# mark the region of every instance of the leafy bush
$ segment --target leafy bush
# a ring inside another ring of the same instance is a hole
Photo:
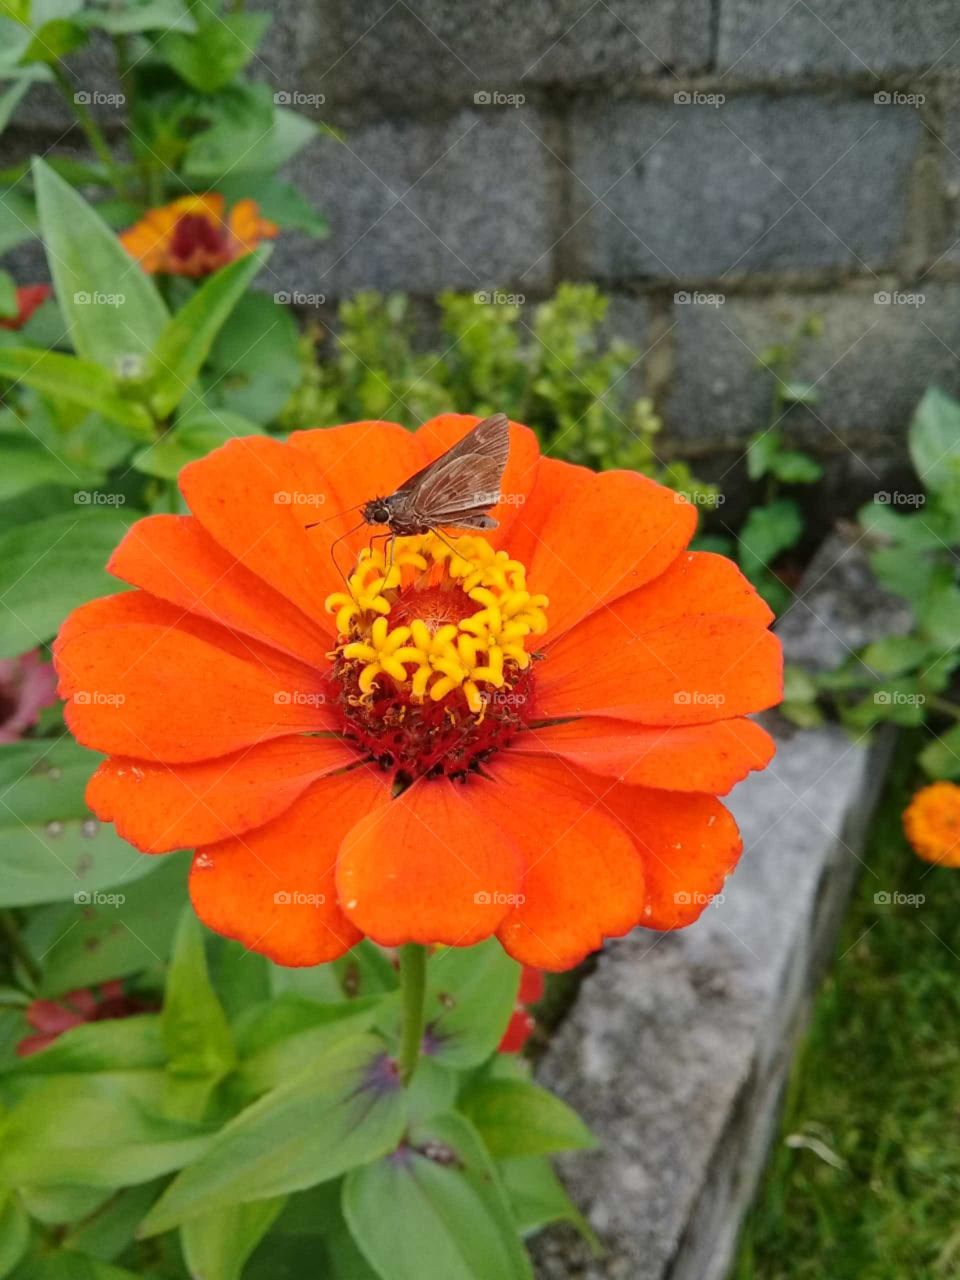
[[[930,777],[960,779],[960,707],[944,696],[960,663],[960,582],[957,551],[960,547],[960,404],[936,388],[925,393],[910,423],[908,436],[911,459],[919,482],[916,491],[881,492],[858,515],[864,542],[870,549],[870,564],[879,585],[911,606],[912,626],[905,634],[887,636],[864,647],[834,671],[816,675],[797,670],[788,672],[786,712],[800,725],[819,722],[825,705],[832,706],[851,729],[860,733],[880,722],[937,727],[955,721],[920,753],[920,763]]]

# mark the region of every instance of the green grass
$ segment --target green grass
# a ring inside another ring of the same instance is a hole
[[[845,921],[833,968],[816,1001],[812,1021],[789,1086],[783,1125],[743,1234],[734,1280],[955,1280],[960,1276],[960,870],[933,868],[915,858],[901,833],[900,814],[916,784],[913,740],[902,744],[864,855],[866,865]],[[881,905],[873,897],[880,892],[925,895],[921,905]]]

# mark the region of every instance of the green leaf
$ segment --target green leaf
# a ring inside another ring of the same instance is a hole
[[[144,1014],[123,1018],[116,1018],[82,1024],[62,1032],[51,1045],[27,1058],[17,1061],[7,1070],[19,1077],[117,1072],[153,1071],[165,1067],[166,1057],[157,1014]]]
[[[780,395],[784,403],[812,405],[817,403],[818,395],[816,384],[795,380],[788,380],[780,387]]]
[[[442,1065],[463,1069],[479,1065],[496,1051],[515,1006],[521,970],[496,941],[492,939],[473,947],[444,949],[431,956],[428,965],[426,1011],[427,1039],[432,1054]]]
[[[130,429],[142,438],[152,436],[153,424],[150,415],[144,406],[121,395],[112,376],[98,364],[61,353],[26,347],[0,349],[0,377],[23,383],[51,396],[96,412]]]
[[[209,407],[225,409],[261,423],[268,423],[282,408],[300,382],[299,330],[290,308],[276,303],[271,296],[250,292],[242,298],[224,326],[211,352],[211,386],[205,398]]]
[[[85,44],[88,38],[87,33],[84,28],[65,18],[53,18],[38,28],[19,60],[21,66],[37,64],[55,65],[66,55]]]
[[[31,1231],[29,1218],[19,1198],[14,1191],[0,1196],[0,1278],[8,1276],[28,1249],[30,1241]]]
[[[495,1168],[477,1135],[465,1119],[451,1112],[412,1129],[399,1151],[372,1164],[351,1170],[344,1181],[343,1210],[354,1240],[382,1280],[525,1280],[533,1276]]]
[[[371,1029],[380,1003],[375,999],[321,1005],[290,993],[278,997],[240,1019],[236,1029],[238,1049],[242,1059],[233,1084],[245,1101],[257,1097],[299,1073],[305,1062],[321,1060],[336,1044]]]
[[[88,503],[78,503],[70,513],[51,517],[0,533],[0,650],[0,658],[16,656],[53,636],[71,609],[95,597],[114,593],[119,586],[103,567],[125,532],[128,524],[118,510],[95,507]]]
[[[36,159],[33,168],[41,233],[45,243],[56,294],[78,355],[112,370],[124,356],[149,357],[168,321],[167,310],[152,279],[128,256],[114,233],[90,205],[43,161]]]
[[[194,36],[173,32],[161,36],[154,48],[155,55],[169,66],[189,85],[202,93],[213,93],[225,87],[249,62],[270,20],[267,13],[235,13],[209,14],[212,20],[202,21]]]
[[[33,199],[25,192],[14,187],[0,193],[0,253],[5,253],[19,244],[34,238],[38,232],[38,222]]]
[[[119,1187],[147,1181],[198,1159],[211,1140],[207,1130],[152,1114],[134,1097],[118,1088],[116,1076],[73,1076],[41,1082],[8,1113],[0,1127],[0,1186]]]
[[[78,471],[50,448],[32,437],[19,438],[3,434],[0,438],[0,502],[41,485],[51,485],[89,489],[97,485],[97,473],[90,470]]]
[[[189,864],[189,856],[173,854],[160,857],[139,855],[140,863],[128,863],[136,871],[144,870],[147,876],[132,884],[130,875],[118,886],[126,898],[121,908],[104,904],[51,906],[32,912],[24,935],[34,955],[43,955],[43,973],[39,995],[52,996],[74,988],[142,972],[161,965],[167,956],[186,893],[185,879]]]
[[[206,455],[236,436],[264,434],[260,428],[227,411],[207,410],[201,406],[185,420],[159,438],[157,442],[138,453],[132,463],[141,473],[165,479],[175,479],[186,464]]]
[[[378,1037],[360,1036],[339,1044],[321,1059],[308,1063],[300,1075],[270,1092],[229,1122],[216,1136],[207,1153],[175,1179],[140,1228],[143,1235],[153,1235],[197,1217],[232,1205],[275,1197],[335,1177],[358,1164],[375,1159],[397,1146],[405,1123],[405,1097]]]
[[[931,648],[952,648],[960,644],[960,590],[951,582],[953,571],[949,571],[944,582],[935,584],[917,612],[918,629],[932,642]]]
[[[183,1224],[181,1234],[184,1256],[191,1275],[208,1280],[240,1280],[245,1263],[285,1205],[286,1197],[274,1198],[230,1206]]]
[[[518,1229],[525,1235],[532,1234],[552,1222],[567,1221],[577,1229],[596,1254],[602,1253],[602,1246],[587,1222],[571,1200],[547,1158],[534,1156],[513,1158],[499,1161],[497,1165]]]
[[[956,724],[928,744],[919,754],[919,763],[926,774],[934,779],[960,780],[960,726]]]
[[[939,492],[956,489],[960,480],[960,403],[935,387],[927,390],[916,409],[908,430],[908,442],[912,462],[919,477],[927,489]]]
[[[595,1140],[576,1112],[548,1091],[534,1084],[518,1080],[488,1078],[474,1083],[461,1097],[458,1107],[473,1123],[493,1157],[544,1155],[565,1150],[589,1148],[596,1145]]]
[[[750,438],[746,454],[747,472],[750,480],[758,480],[769,472],[772,462],[783,445],[778,433],[772,429],[756,434]]]
[[[776,478],[786,484],[810,484],[820,479],[823,473],[823,467],[808,455],[799,451],[785,450],[778,453],[772,463],[771,469]]]
[[[233,1039],[224,1011],[210,983],[201,927],[189,903],[183,909],[167,978],[162,1018],[162,1035],[168,1055],[168,1092],[166,1113],[194,1121],[202,1118],[210,1093],[236,1063]]]
[[[90,1256],[68,1250],[60,1250],[55,1253],[40,1257],[32,1258],[17,1270],[15,1280],[139,1280],[135,1273]]]
[[[741,567],[748,578],[753,578],[782,552],[795,544],[802,537],[803,523],[799,508],[791,499],[781,499],[766,506],[756,507],[751,510],[741,530],[738,553]]]
[[[169,30],[187,33],[196,31],[196,22],[181,0],[127,0],[122,8],[107,4],[93,6],[80,12],[74,20],[79,25],[103,30],[115,35],[157,30]]]
[[[158,1180],[123,1189],[110,1195],[108,1200],[89,1216],[81,1216],[62,1238],[62,1249],[88,1254],[100,1259],[107,1260],[118,1257],[133,1243],[137,1226],[159,1193],[162,1183]]]
[[[96,901],[113,911],[115,922],[122,903],[116,899],[124,890],[108,893],[109,887],[147,875],[154,868],[108,827],[103,826],[89,813],[83,796],[86,783],[99,758],[66,739],[55,743],[41,741],[0,746],[0,906],[19,906],[71,898],[80,909]]]
[[[248,254],[213,274],[201,285],[186,304],[171,320],[160,336],[152,357],[153,377],[150,398],[152,408],[158,418],[166,418],[189,391],[218,334],[239,300],[270,254],[270,245],[260,252]]]
[[[880,676],[897,676],[905,674],[919,666],[932,651],[930,641],[914,635],[902,635],[898,636],[888,636],[867,645],[861,656],[863,662]]]
[[[5,271],[0,271],[0,318],[6,319],[17,316],[18,306],[16,286],[12,277]]]

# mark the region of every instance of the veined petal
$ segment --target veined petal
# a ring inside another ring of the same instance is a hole
[[[317,779],[357,763],[357,752],[337,737],[297,736],[274,739],[216,759],[175,765],[117,757],[102,762],[88,782],[86,797],[89,807],[101,820],[113,822],[119,835],[146,853],[159,853],[181,848],[193,848],[239,835],[272,820],[290,806]]]

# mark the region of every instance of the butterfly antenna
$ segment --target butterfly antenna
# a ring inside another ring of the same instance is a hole
[[[305,525],[303,529],[310,529],[318,526],[324,523],[328,523],[339,518],[344,515],[356,511],[367,504],[363,502],[353,507],[346,509],[331,516]]]
[[[334,552],[334,548],[341,542],[364,526],[367,522],[363,520],[361,522],[338,537],[334,541],[330,546],[330,555],[334,565],[344,582],[349,587],[348,579],[341,569],[336,559]]]

